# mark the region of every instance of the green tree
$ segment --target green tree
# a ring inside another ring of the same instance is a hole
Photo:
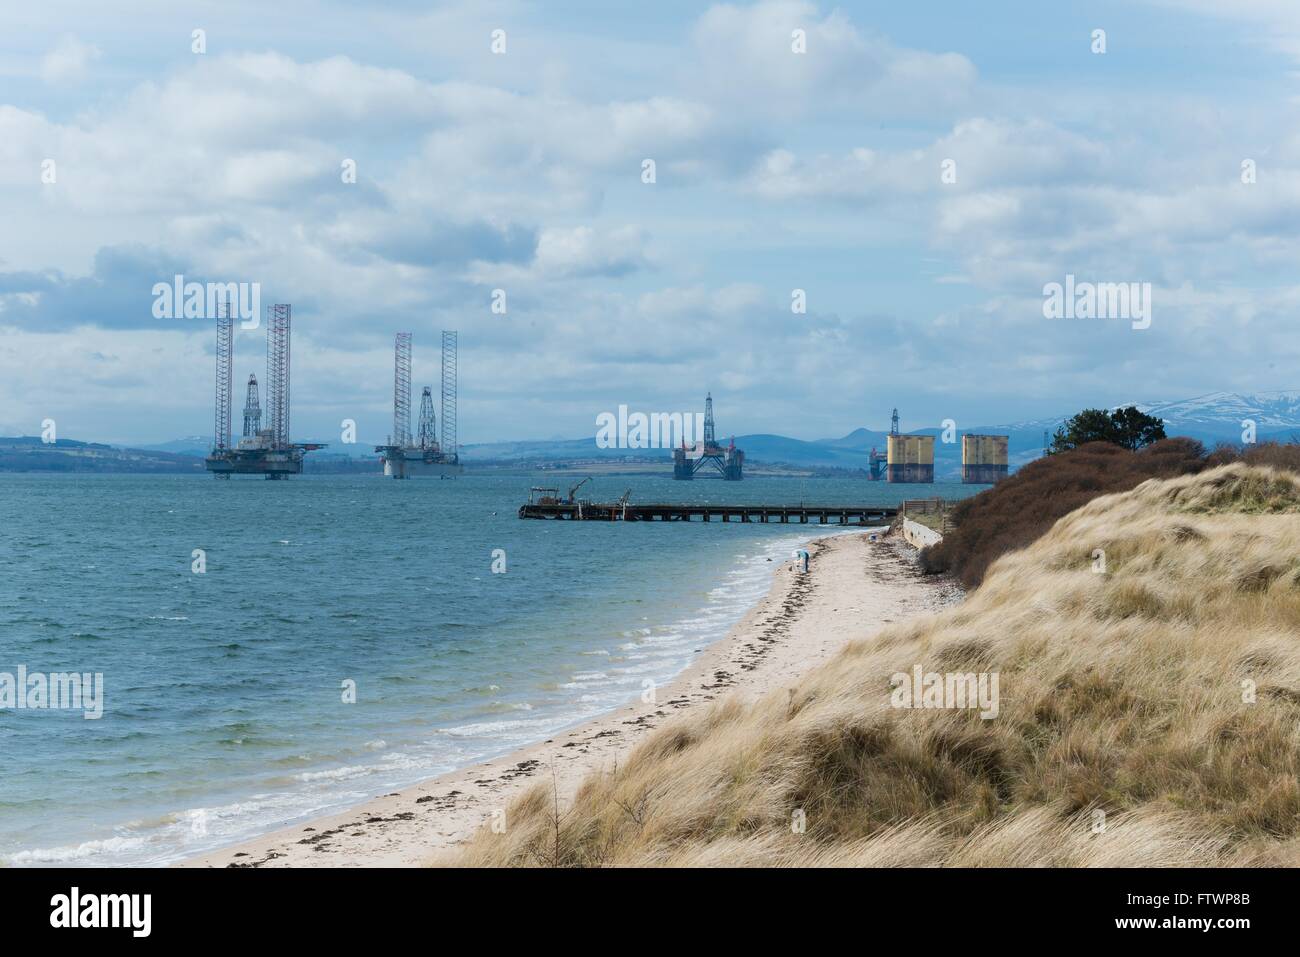
[[[1114,410],[1111,415],[1118,432],[1117,443],[1123,447],[1132,450],[1144,447],[1167,437],[1161,419],[1143,413],[1133,406]]]
[[[1055,453],[1069,450],[1088,442],[1100,441],[1109,442],[1130,450],[1136,450],[1166,437],[1162,420],[1144,413],[1132,406],[1111,411],[1096,409],[1086,409],[1071,418],[1055,432],[1050,452]]]

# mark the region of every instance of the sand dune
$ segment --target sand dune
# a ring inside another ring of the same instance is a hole
[[[1300,476],[1237,464],[1096,499],[1062,519],[1037,543],[995,561],[982,586],[956,608],[874,630],[876,606],[852,607],[871,587],[860,580],[848,592],[814,578],[813,599],[835,613],[804,612],[796,626],[862,634],[808,674],[793,666],[772,676],[762,697],[733,693],[711,705],[690,710],[643,739],[631,756],[590,772],[571,798],[569,781],[540,780],[508,807],[504,834],[482,829],[468,845],[435,861],[459,865],[886,865],[1045,866],[1297,865],[1300,853]],[[985,720],[972,708],[896,708],[893,678],[918,666],[933,673],[998,674],[998,717]]]

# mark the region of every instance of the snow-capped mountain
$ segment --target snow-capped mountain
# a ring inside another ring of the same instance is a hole
[[[1239,428],[1242,421],[1248,419],[1253,420],[1259,430],[1300,429],[1300,391],[1277,391],[1245,394],[1224,392],[1216,392],[1193,398],[1174,402],[1134,403],[1143,411],[1166,421],[1166,430],[1173,434],[1170,425],[1176,427],[1183,422],[1189,425],[1229,424]]]
[[[1254,393],[1216,392],[1193,398],[1173,401],[1137,401],[1120,403],[1116,407],[1136,406],[1144,412],[1162,419],[1168,435],[1187,435],[1198,438],[1209,436],[1235,441],[1232,437],[1241,432],[1243,419],[1254,420],[1258,434],[1300,432],[1300,391],[1274,391]],[[989,428],[1028,434],[1045,429],[1052,431],[1078,410],[1053,417],[1020,421]]]
[[[1167,435],[1194,438],[1210,448],[1220,443],[1240,444],[1244,436],[1243,420],[1251,420],[1255,423],[1256,441],[1300,442],[1300,391],[1271,391],[1254,393],[1217,392],[1178,401],[1125,402],[1116,407],[1136,406],[1148,414],[1162,418]],[[973,427],[970,431],[1009,435],[1009,455],[1013,469],[1038,456],[1044,443],[1044,431],[1049,436],[1071,416],[1081,410],[1076,409],[1056,416],[998,425]],[[936,457],[943,451],[936,448]]]

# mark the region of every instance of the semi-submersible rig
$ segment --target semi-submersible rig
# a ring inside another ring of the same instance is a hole
[[[716,442],[712,400],[710,392],[706,398],[702,440],[693,448],[687,448],[684,440],[680,448],[674,449],[673,464],[673,478],[679,480],[692,480],[700,469],[708,466],[717,471],[725,481],[740,481],[743,477],[744,452],[735,447],[734,436],[725,449]]]

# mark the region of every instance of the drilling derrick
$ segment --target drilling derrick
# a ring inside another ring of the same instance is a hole
[[[899,427],[899,414],[896,407],[892,410],[890,435],[898,436],[900,434]]]
[[[261,429],[262,414],[260,406],[257,381],[255,375],[250,374],[247,386],[246,403],[244,409],[243,438],[248,439],[256,438]]]
[[[439,452],[439,445],[437,440],[436,421],[433,404],[431,387],[425,386],[422,391],[421,406],[418,427],[418,445],[421,450],[427,452]]]
[[[717,444],[712,400],[710,392],[706,397],[702,440],[695,450],[686,448],[685,443],[673,452],[674,469],[673,478],[680,480],[691,480],[699,470],[707,464],[713,467],[724,480],[737,481],[743,479],[743,468],[744,452],[735,446],[734,436],[725,450]]]
[[[711,393],[706,394],[705,415],[703,426],[703,436],[704,446],[706,450],[716,448],[717,444],[715,438],[715,427],[712,402]]]
[[[233,361],[233,314],[228,300],[218,321],[217,368],[217,436],[213,453],[205,461],[205,467],[219,478],[228,478],[233,474],[259,474],[273,480],[301,472],[306,451],[323,448],[322,444],[293,444],[289,438],[290,304],[277,304],[267,308],[267,428],[263,428],[256,376],[250,376],[244,415],[243,436],[235,447],[230,444],[231,412],[231,372]]]
[[[227,297],[216,320],[217,326],[215,404],[214,453],[229,450],[231,443],[233,345],[233,317],[231,300]]]
[[[453,462],[458,462],[457,433],[457,365],[458,332],[443,330],[442,335],[441,401],[442,411],[442,435],[441,450]]]

